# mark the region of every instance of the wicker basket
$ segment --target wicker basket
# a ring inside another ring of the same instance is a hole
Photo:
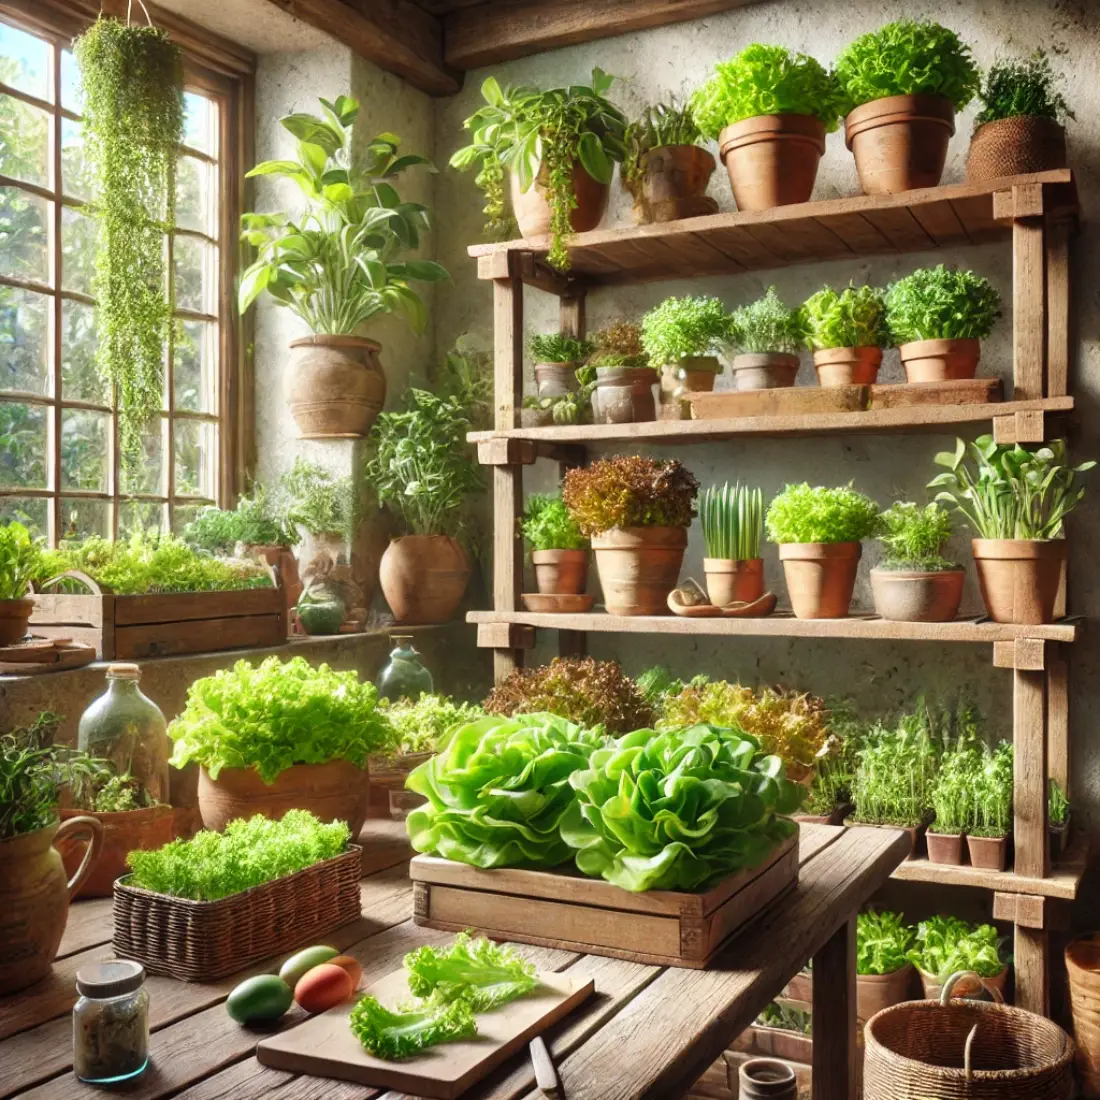
[[[118,956],[140,961],[150,973],[170,976],[187,981],[208,981],[222,978],[299,944],[313,940],[360,917],[361,848],[350,844],[346,852],[300,871],[216,901],[206,902],[177,898],[128,885],[125,877],[114,885],[114,947]]]
[[[868,1023],[865,1032],[864,1100],[1068,1100],[1073,1094],[1073,1043],[1061,1028],[1041,1016],[1003,1004],[948,1000],[959,975],[953,975],[945,985],[941,1001],[909,1002],[879,1011]]]

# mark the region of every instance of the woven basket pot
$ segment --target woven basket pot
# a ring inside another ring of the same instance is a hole
[[[1054,120],[1027,116],[1018,116],[985,123],[974,132],[969,149],[967,164],[967,179],[976,182],[1021,174],[1028,174],[1067,167],[1067,155],[1064,128]]]

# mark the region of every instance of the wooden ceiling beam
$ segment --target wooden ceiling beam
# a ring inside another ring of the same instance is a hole
[[[495,0],[490,3],[454,11],[444,18],[445,62],[457,70],[467,70],[587,41],[688,20],[744,6],[758,0],[554,0],[548,3],[543,0]]]

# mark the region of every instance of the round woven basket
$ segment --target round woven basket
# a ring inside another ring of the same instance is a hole
[[[941,1001],[908,1002],[879,1012],[868,1022],[865,1033],[864,1098],[868,1100],[1067,1100],[1073,1096],[1073,1043],[1061,1028],[1041,1016],[1006,1005],[948,999],[958,975],[953,975],[945,985]]]
[[[967,164],[967,179],[976,182],[1019,174],[1025,174],[1066,167],[1067,155],[1064,129],[1056,121],[1028,116],[1016,116],[987,123],[976,130],[971,140]]]

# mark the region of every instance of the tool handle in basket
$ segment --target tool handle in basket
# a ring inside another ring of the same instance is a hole
[[[1003,994],[996,986],[988,982],[974,971],[957,971],[948,977],[943,985],[940,996],[941,1005],[946,1006],[951,1000],[955,985],[964,978],[974,978],[982,988],[991,995],[996,1003],[1001,1004],[1005,1003]]]

